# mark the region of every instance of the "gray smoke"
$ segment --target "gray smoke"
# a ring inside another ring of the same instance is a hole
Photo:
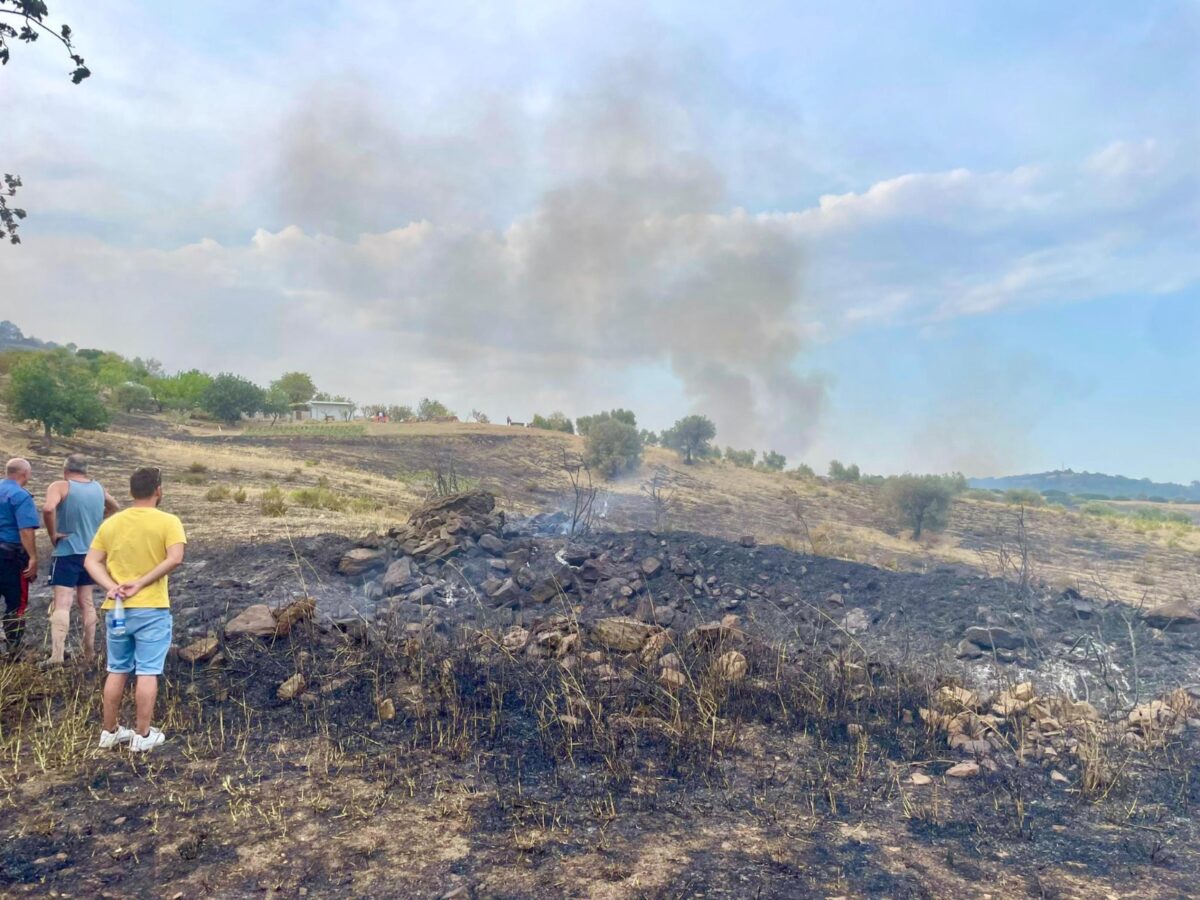
[[[684,103],[673,77],[650,65],[632,64],[597,78],[587,89],[558,97],[537,116],[492,102],[461,119],[458,130],[434,136],[405,127],[402,116],[363,96],[362,85],[314,91],[285,125],[279,172],[281,209],[304,229],[357,240],[309,241],[292,269],[297,288],[317,285],[327,304],[347,304],[375,328],[456,347],[461,364],[485,377],[493,355],[523,354],[532,373],[547,386],[576,380],[582,371],[659,364],[673,371],[696,410],[714,417],[722,442],[796,452],[809,438],[825,400],[824,381],[796,373],[805,311],[801,241],[785,219],[753,215],[730,207],[719,161],[705,153],[705,123]],[[629,404],[624,396],[609,396],[602,403]]]

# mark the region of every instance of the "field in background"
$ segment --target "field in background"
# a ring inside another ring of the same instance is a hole
[[[35,432],[0,423],[0,449],[29,456],[35,464],[35,489],[42,491],[69,450],[79,449],[93,456],[96,474],[120,496],[129,470],[147,462],[164,467],[170,507],[185,519],[194,539],[254,541],[332,531],[355,536],[402,522],[413,507],[435,491],[439,475],[461,487],[484,486],[494,491],[508,511],[528,513],[566,508],[573,496],[562,466],[563,454],[582,451],[582,439],[554,432],[467,423],[255,425],[244,430],[171,425],[153,416],[122,417],[109,432],[80,435],[46,451]],[[1051,506],[1024,508],[972,496],[955,501],[947,530],[914,542],[892,523],[875,486],[795,477],[709,462],[686,467],[672,451],[649,447],[641,471],[601,485],[597,507],[608,527],[678,528],[733,538],[748,534],[797,549],[897,569],[925,570],[944,564],[968,565],[998,575],[1026,550],[1034,575],[1056,586],[1141,604],[1197,595],[1196,565],[1200,560],[1200,532],[1185,524],[1141,521],[1132,513],[1147,504],[1111,503],[1123,515],[1099,515]],[[671,482],[672,501],[659,519],[645,486],[656,470]],[[261,513],[260,498],[275,485],[282,491],[286,512],[274,518]],[[1191,514],[1193,509],[1171,505],[1170,511]]]

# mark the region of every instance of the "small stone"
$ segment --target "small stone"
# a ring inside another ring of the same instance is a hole
[[[745,548],[751,548],[756,547],[757,541],[754,535],[743,535],[739,541],[740,545]]]
[[[929,775],[921,772],[915,772],[910,775],[909,782],[918,786],[922,786],[931,784],[933,780]]]
[[[972,626],[965,631],[963,638],[968,641],[976,644],[984,650],[1000,649],[1009,650],[1021,650],[1024,645],[1024,638],[1019,633],[1006,628],[995,626]]]
[[[832,605],[839,606],[839,607],[844,605],[844,597],[839,593],[830,593],[826,598],[826,602]]]
[[[219,648],[219,642],[214,634],[194,642],[179,651],[179,658],[184,662],[193,664],[205,661],[215,656]]]
[[[608,648],[622,652],[631,652],[641,649],[648,637],[659,629],[655,626],[624,615],[597,620],[591,625],[591,636],[596,642]]]
[[[277,698],[284,701],[289,701],[293,699],[298,695],[305,685],[306,681],[304,677],[301,673],[296,673],[277,687]]]
[[[980,775],[980,766],[974,762],[962,762],[951,767],[944,773],[947,777],[960,778],[971,778]]]
[[[684,687],[687,683],[687,679],[683,672],[675,668],[669,668],[665,667],[661,669],[659,679],[663,686],[669,689],[676,689]]]
[[[663,566],[662,562],[659,558],[651,556],[642,560],[640,566],[643,575],[648,579],[656,577],[661,571]]]
[[[1070,783],[1070,779],[1058,770],[1053,770],[1050,776],[1051,780],[1058,783],[1062,783],[1066,784]]]
[[[724,653],[714,663],[714,671],[720,678],[730,681],[739,681],[746,675],[748,664],[745,656],[738,651],[732,650]]]
[[[394,701],[390,698],[384,698],[377,703],[377,713],[380,721],[392,721],[396,716],[396,711]]]

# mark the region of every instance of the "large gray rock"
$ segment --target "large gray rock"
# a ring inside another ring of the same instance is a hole
[[[225,627],[225,634],[227,638],[242,636],[267,637],[275,635],[277,626],[276,618],[269,607],[265,604],[256,604],[248,607],[228,622]]]
[[[1161,630],[1170,630],[1175,628],[1200,624],[1200,615],[1197,610],[1185,601],[1177,599],[1146,610],[1142,614],[1143,619],[1149,627]]]
[[[504,553],[506,546],[504,541],[492,534],[483,534],[478,540],[479,547],[493,556],[499,556]]]
[[[339,564],[338,570],[340,574],[351,577],[362,575],[383,568],[385,564],[385,551],[381,549],[366,548],[360,547],[348,551],[342,558]]]
[[[412,560],[407,557],[402,557],[392,562],[388,567],[381,581],[384,594],[390,596],[400,593],[414,581],[414,570]]]

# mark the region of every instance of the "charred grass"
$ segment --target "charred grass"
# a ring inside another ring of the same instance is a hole
[[[664,687],[658,664],[619,654],[578,666],[529,658],[487,632],[453,636],[405,631],[324,632],[304,625],[285,640],[227,643],[213,665],[172,667],[159,699],[169,743],[143,758],[95,750],[99,671],[70,669],[48,675],[21,664],[0,669],[0,771],[5,843],[0,883],[8,893],[122,893],[251,895],[263,892],[436,897],[462,886],[468,896],[801,896],[826,894],[920,896],[990,887],[1036,896],[1071,896],[1075,877],[1097,890],[1141,884],[1142,895],[1169,894],[1194,867],[1188,844],[1196,759],[1180,741],[1165,740],[1151,753],[1097,745],[1068,791],[1052,785],[1039,766],[1005,766],[966,783],[937,775],[954,761],[941,739],[912,718],[943,679],[873,661],[856,652],[741,642],[749,674],[731,682],[715,663],[726,646],[675,646],[681,678]],[[279,700],[276,688],[299,672],[303,686],[296,700]],[[926,787],[909,782],[914,770],[936,776]]]

